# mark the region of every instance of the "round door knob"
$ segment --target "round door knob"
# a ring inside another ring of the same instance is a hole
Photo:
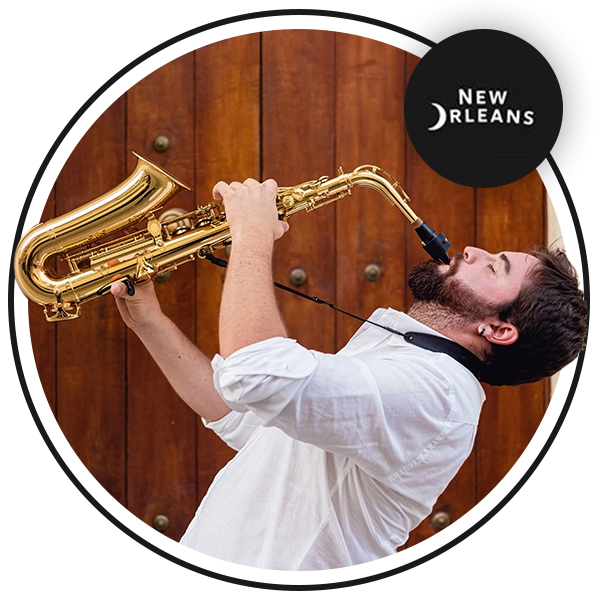
[[[297,267],[290,271],[290,280],[292,284],[298,287],[302,286],[307,280],[307,273],[301,268]]]
[[[378,281],[382,275],[382,269],[379,265],[375,264],[370,264],[365,267],[364,272],[365,279],[372,282]]]
[[[170,141],[169,138],[163,135],[159,135],[154,139],[153,143],[153,147],[156,152],[162,153],[167,151],[170,145]]]
[[[152,523],[153,527],[158,531],[163,532],[168,529],[170,525],[170,521],[168,517],[164,515],[157,515],[153,518]]]
[[[434,527],[439,530],[443,529],[449,526],[451,522],[451,517],[447,512],[443,511],[438,511],[432,516],[431,521]]]

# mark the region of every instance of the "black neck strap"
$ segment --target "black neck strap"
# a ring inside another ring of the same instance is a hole
[[[419,332],[406,332],[403,336],[406,341],[421,348],[436,352],[447,354],[465,367],[478,379],[480,379],[485,364],[473,354],[462,346],[452,340],[431,334]]]
[[[479,380],[485,364],[469,351],[459,344],[449,339],[432,334],[420,332],[400,332],[376,322],[368,320],[338,308],[328,301],[304,293],[274,281],[275,287],[296,295],[316,303],[325,305],[336,311],[358,320],[381,328],[391,333],[402,336],[407,342],[421,348],[434,352],[445,353],[468,369]],[[226,268],[229,263],[224,260],[207,253],[201,256],[215,265]]]

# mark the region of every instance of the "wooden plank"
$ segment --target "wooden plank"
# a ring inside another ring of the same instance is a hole
[[[242,181],[249,177],[260,179],[260,34],[252,34],[233,38],[196,50],[196,119],[195,142],[197,203],[204,206],[212,202],[212,188],[220,179],[229,182],[236,180]],[[218,350],[218,314],[225,271],[205,261],[198,261],[196,312],[197,316],[196,336],[199,347],[211,358]],[[204,496],[215,475],[233,456],[234,452],[224,444],[210,431],[199,425],[198,446],[198,498]],[[218,257],[227,258],[225,252],[219,252]]]
[[[397,48],[365,38],[338,33],[336,37],[336,162],[349,172],[362,164],[373,164],[387,171],[402,183],[405,178],[405,130],[403,116],[403,84],[405,76],[405,53]],[[392,306],[403,310],[405,281],[405,218],[376,191],[359,187],[350,197],[336,202],[336,259],[337,305],[362,317],[368,317],[375,308]],[[344,316],[338,316],[336,342],[338,348],[343,346],[357,328],[357,322]],[[382,271],[382,277],[376,282],[365,279],[364,270],[370,264],[378,265]]]
[[[164,535],[179,540],[196,509],[196,416],[176,394],[135,335],[128,331],[127,362],[128,415],[127,420],[127,505],[130,511],[150,525],[157,515],[166,515],[171,523]],[[149,75],[127,92],[127,145],[190,186],[194,179],[194,54],[190,53],[175,60]],[[195,263],[187,263],[171,273],[168,282],[155,284],[158,297],[164,311],[189,338],[195,337]],[[165,208],[177,207],[191,212],[195,206],[193,194],[182,190]],[[165,136],[169,141],[168,151],[158,153],[153,144],[157,136]],[[135,156],[128,155],[129,169],[134,168]]]
[[[333,134],[334,112],[334,46],[335,34],[330,32],[295,30],[263,33],[262,122],[262,179],[273,178],[282,186],[291,186],[326,175],[334,176],[334,139]],[[302,268],[308,276],[306,283],[298,289],[304,293],[330,300],[334,297],[334,210],[328,206],[309,213],[297,213],[290,218],[290,230],[276,245],[274,268],[276,280],[290,286],[290,274],[293,268]],[[334,346],[333,333],[334,318],[330,311],[289,294],[278,292],[278,298],[289,335],[309,347],[324,351],[332,351]]]
[[[259,138],[260,118],[260,34],[234,37],[196,50],[196,178],[195,185],[198,205],[206,205],[212,202],[212,189],[218,181],[244,180],[248,177],[260,178]],[[201,261],[198,265],[198,298],[197,309],[202,316],[197,329],[198,343],[207,354],[214,355],[218,350],[218,315],[224,272],[217,267]],[[222,252],[220,257],[227,258]]]
[[[125,384],[124,325],[115,312],[112,297],[105,296],[83,305],[81,319],[60,323],[57,327],[57,417],[64,434],[76,453],[97,480],[121,503],[125,503]],[[89,201],[119,184],[125,178],[124,143],[124,129],[125,109],[124,98],[120,98],[104,113],[85,135],[69,158],[56,183],[57,214],[62,214]]]

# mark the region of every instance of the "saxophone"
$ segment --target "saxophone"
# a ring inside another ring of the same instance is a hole
[[[136,282],[152,279],[196,258],[203,258],[229,245],[231,238],[226,216],[220,203],[212,203],[188,213],[157,219],[154,213],[164,206],[179,191],[190,188],[156,165],[133,152],[138,162],[129,177],[115,188],[79,208],[35,226],[22,238],[16,249],[14,264],[16,281],[26,297],[43,306],[47,321],[71,320],[80,316],[80,304],[108,293],[113,281]],[[349,195],[353,187],[368,187],[378,191],[407,218],[421,239],[425,250],[436,260],[449,263],[446,251],[450,244],[443,234],[438,234],[426,225],[408,206],[409,198],[396,180],[376,166],[364,165],[347,174],[340,168],[337,176],[331,179],[325,176],[293,187],[279,187],[277,194],[277,211],[283,220],[301,210],[311,211]],[[146,227],[107,242],[102,239],[145,220]],[[65,263],[68,271],[65,275],[58,275],[49,264],[55,256]]]

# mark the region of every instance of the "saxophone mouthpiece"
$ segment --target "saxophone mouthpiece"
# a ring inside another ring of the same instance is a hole
[[[447,251],[451,244],[443,233],[438,234],[424,222],[420,226],[415,229],[421,240],[424,250],[435,260],[437,260],[445,264],[449,264],[450,260],[447,254]]]

